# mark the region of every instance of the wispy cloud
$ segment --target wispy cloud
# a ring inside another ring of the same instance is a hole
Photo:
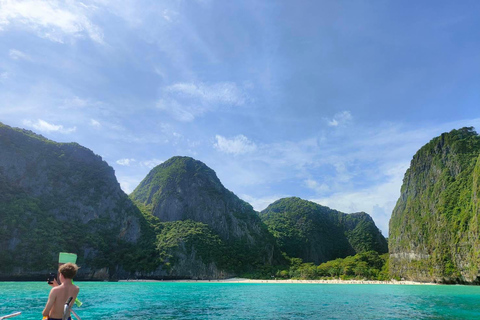
[[[233,154],[237,155],[242,154],[253,152],[257,149],[256,144],[243,135],[239,135],[229,139],[219,135],[215,136],[217,142],[214,145],[215,148],[220,151],[226,153]]]
[[[116,163],[122,166],[129,166],[133,163],[136,162],[136,159],[132,158],[122,158],[124,159],[120,159],[116,161]]]
[[[210,111],[212,111],[222,106],[241,106],[245,104],[247,100],[246,93],[234,83],[230,82],[221,82],[212,84],[198,83],[177,83],[166,87],[162,89],[162,97],[157,103],[157,107],[161,110],[168,113],[177,120],[185,122],[192,121],[198,116]]]
[[[233,105],[242,105],[245,101],[243,94],[236,84],[229,82],[223,82],[210,85],[202,83],[194,84],[196,83],[178,83],[167,87],[165,91],[181,96],[190,97],[200,100],[207,103],[221,103]]]
[[[130,193],[138,186],[142,179],[142,177],[138,177],[136,176],[132,177],[120,176],[122,177],[118,177],[118,180],[121,188],[124,192],[128,194]]]
[[[68,134],[76,131],[76,127],[66,128],[62,125],[58,125],[50,123],[41,119],[36,120],[38,121],[25,120],[24,119],[23,124],[28,127],[31,127],[39,131],[44,132],[58,132],[66,134]]]
[[[304,180],[305,185],[310,189],[314,190],[316,193],[321,194],[326,192],[330,190],[330,188],[327,184],[323,183],[319,183],[316,181],[312,179],[306,179],[308,180]]]
[[[94,41],[98,43],[103,43],[103,34],[100,28],[91,22],[88,16],[95,7],[83,5],[81,2],[69,1],[39,1],[41,0],[9,1],[0,1],[0,30],[5,30],[8,28],[22,28],[30,31],[41,37],[57,42],[63,43],[67,39],[84,37],[86,35]]]
[[[91,119],[90,121],[90,125],[94,127],[98,127],[97,128],[101,127],[101,126],[100,122],[94,119]]]
[[[386,178],[384,181],[366,188],[360,188],[356,190],[351,190],[339,191],[327,197],[311,199],[315,202],[347,213],[351,213],[361,211],[365,211],[373,217],[377,226],[382,230],[384,235],[388,236],[388,225],[391,214],[396,202],[400,195],[400,188],[405,172],[408,167],[408,162],[403,162],[396,165],[390,164],[394,167],[384,168],[380,170]]]
[[[30,61],[32,60],[30,56],[23,52],[19,50],[14,49],[10,49],[9,51],[9,55],[11,59],[16,60],[25,60]]]
[[[162,16],[166,21],[171,22],[175,21],[178,15],[178,12],[172,10],[166,9],[165,8],[162,12]]]
[[[157,108],[167,113],[176,120],[184,122],[189,122],[194,120],[196,116],[201,114],[205,112],[204,108],[200,107],[195,108],[194,106],[180,104],[178,101],[172,98],[165,98],[158,101],[157,104]]]
[[[145,160],[140,162],[141,165],[146,167],[150,169],[152,169],[158,165],[164,162],[164,160],[162,160],[154,158],[155,159]]]
[[[89,101],[85,99],[82,99],[77,96],[75,96],[71,98],[64,99],[64,108],[82,108],[87,106],[88,104],[89,106]]]
[[[59,104],[59,108],[64,109],[76,109],[79,113],[96,111],[97,113],[108,114],[113,113],[113,109],[107,104],[101,101],[91,99],[87,98],[83,98],[73,95],[63,99]],[[91,110],[87,111],[83,111],[80,109],[87,109],[87,108]]]
[[[124,158],[116,161],[116,163],[122,166],[126,166],[145,167],[149,169],[152,169],[158,165],[164,162],[164,160],[159,159],[155,158],[141,161],[138,160],[133,158]]]
[[[364,211],[372,215],[378,227],[383,231],[384,235],[388,235],[388,222],[399,195],[403,177],[415,152],[434,137],[451,129],[466,126],[480,126],[480,119],[474,119],[433,125],[426,125],[421,128],[410,128],[401,124],[387,123],[378,124],[373,128],[353,123],[351,130],[331,131],[319,137],[296,141],[286,141],[256,145],[255,152],[242,154],[242,157],[229,158],[228,164],[217,169],[219,176],[227,186],[235,186],[235,190],[258,210],[265,209],[268,199],[277,200],[272,194],[279,194],[276,190],[281,189],[291,195],[299,196],[347,213]]]
[[[343,112],[336,113],[332,119],[327,119],[328,125],[331,126],[335,127],[348,124],[352,119],[352,116],[350,112],[348,111],[341,111]]]

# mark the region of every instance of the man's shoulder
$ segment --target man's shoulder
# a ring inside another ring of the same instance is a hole
[[[69,286],[70,290],[69,288],[70,291],[73,286],[73,290],[78,293],[80,289],[79,287],[73,284],[74,285]]]
[[[54,292],[58,291],[62,291],[64,288],[64,286],[60,285],[55,287],[54,288],[53,286],[52,291],[56,291]]]
[[[54,286],[51,290],[51,293],[54,294],[56,294],[58,292],[62,291],[62,290],[61,286],[56,286],[55,288]]]

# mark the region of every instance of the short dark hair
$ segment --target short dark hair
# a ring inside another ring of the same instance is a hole
[[[60,266],[59,271],[65,278],[69,279],[73,279],[77,273],[78,267],[76,264],[72,263],[67,263]]]

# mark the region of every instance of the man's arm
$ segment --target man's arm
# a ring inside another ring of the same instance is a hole
[[[55,301],[56,297],[55,291],[52,287],[52,289],[49,294],[48,300],[44,309],[42,313],[42,316],[47,316],[48,318],[51,309]]]

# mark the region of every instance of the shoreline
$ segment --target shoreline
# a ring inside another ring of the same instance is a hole
[[[326,280],[284,280],[286,279],[278,280],[264,280],[258,279],[236,278],[231,278],[227,279],[199,280],[184,279],[186,280],[147,280],[149,279],[141,280],[119,280],[119,282],[166,282],[189,283],[255,283],[259,284],[263,283],[270,284],[374,284],[397,285],[439,285],[438,283],[407,281],[406,280],[402,281],[391,280],[387,281],[371,280],[342,280],[338,279]]]

